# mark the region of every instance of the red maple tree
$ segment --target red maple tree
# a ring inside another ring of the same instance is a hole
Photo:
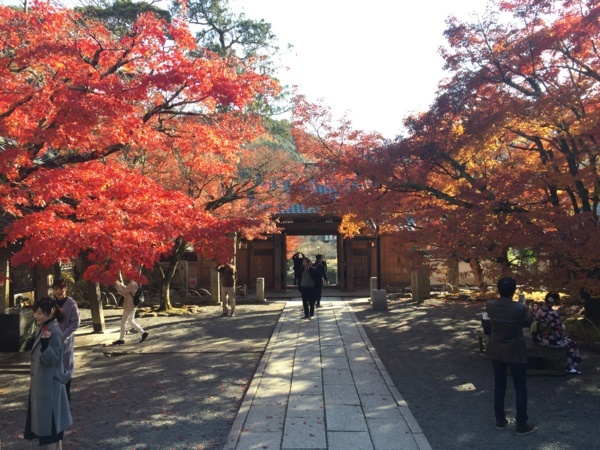
[[[345,223],[349,232],[368,228],[368,221],[389,225],[388,232],[411,234],[432,257],[458,257],[470,262],[475,271],[491,279],[512,273],[524,287],[560,288],[589,300],[600,295],[600,261],[592,250],[598,246],[599,181],[597,168],[599,120],[599,63],[597,45],[600,35],[598,2],[579,2],[514,0],[497,2],[496,11],[471,23],[449,19],[447,32],[448,46],[443,51],[450,77],[442,81],[436,98],[429,110],[405,119],[406,135],[393,142],[364,148],[344,138],[351,135],[345,125],[327,133],[335,142],[320,138],[314,130],[299,139],[299,146],[319,161],[317,177],[334,179],[339,214],[353,213]],[[308,123],[305,115],[319,110],[313,106],[301,108],[299,126]]]
[[[209,186],[195,197],[196,181],[190,182],[190,173],[221,181],[236,175],[241,145],[263,133],[258,120],[247,113],[246,108],[256,97],[268,98],[278,92],[276,81],[255,72],[246,62],[205,52],[199,57],[194,57],[195,41],[187,26],[181,21],[166,22],[150,12],[140,15],[127,34],[115,36],[100,22],[90,20],[71,10],[40,1],[33,3],[27,12],[1,6],[0,47],[2,90],[0,94],[0,209],[14,218],[4,243],[20,240],[23,249],[14,256],[13,263],[28,262],[47,266],[56,261],[73,259],[85,252],[91,263],[84,277],[108,283],[116,279],[120,269],[126,277],[144,281],[139,266],[152,267],[160,258],[173,253],[173,242],[196,247],[214,258],[231,251],[225,237],[228,232],[259,225],[257,218],[240,207],[236,214],[216,216],[207,205],[207,196],[216,194]]]

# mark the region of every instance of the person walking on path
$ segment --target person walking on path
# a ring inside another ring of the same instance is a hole
[[[315,294],[317,285],[322,284],[322,277],[318,270],[312,267],[310,258],[305,257],[303,260],[303,270],[300,277],[299,289],[302,297],[304,315],[301,319],[312,319],[314,315],[314,310],[316,298]]]
[[[70,392],[71,382],[74,370],[74,332],[80,327],[80,314],[77,304],[73,298],[67,295],[67,284],[65,279],[61,278],[56,278],[52,284],[53,293],[58,305],[62,310],[66,319],[59,324],[64,340],[63,369],[70,379],[65,385],[68,399],[70,401]]]
[[[119,340],[113,342],[113,345],[121,345],[125,343],[124,339],[128,325],[136,329],[141,335],[140,342],[144,342],[148,336],[148,334],[135,320],[135,314],[137,307],[135,306],[133,297],[139,288],[139,285],[132,279],[126,286],[122,281],[118,280],[115,283],[115,287],[118,293],[124,297],[123,304],[123,312],[120,325],[120,335]]]
[[[323,256],[320,254],[316,254],[316,260],[313,266],[318,270],[322,277],[321,283],[317,283],[315,286],[315,306],[319,308],[322,305],[320,304],[322,295],[323,285],[328,283],[326,262],[323,260]]]
[[[303,269],[303,260],[305,257],[304,253],[298,252],[292,256],[292,258],[294,277],[293,285],[300,286],[300,279]]]
[[[31,382],[25,428],[24,439],[28,440],[39,439],[39,444],[47,449],[54,449],[61,450],[64,431],[73,424],[65,385],[71,378],[63,371],[63,361],[64,339],[59,325],[65,318],[63,311],[58,305],[56,300],[48,297],[44,297],[33,304],[34,317],[38,327],[35,339],[30,356],[30,364]]]
[[[577,368],[582,360],[578,347],[575,341],[567,336],[565,325],[562,321],[558,312],[553,309],[553,305],[557,304],[560,300],[560,296],[558,292],[548,292],[545,297],[545,304],[536,306],[533,313],[533,323],[531,329],[532,340],[539,345],[545,347],[550,347],[565,348],[567,351],[567,361],[566,372],[569,374],[582,374]]]
[[[510,366],[516,397],[516,435],[525,435],[535,431],[536,427],[528,422],[527,409],[527,351],[522,329],[531,323],[525,304],[513,301],[513,297],[516,290],[516,281],[512,278],[507,277],[500,279],[497,283],[500,298],[496,300],[490,300],[486,302],[486,309],[491,325],[491,333],[487,353],[491,360],[495,378],[494,397],[494,407],[496,422],[496,428],[503,429],[507,427],[508,423],[505,412],[505,396],[507,384],[507,370]]]
[[[230,263],[221,264],[216,267],[216,270],[220,273],[221,289],[222,317],[227,317],[229,314],[228,303],[231,309],[231,317],[235,316],[236,299],[235,292],[235,284],[236,270],[234,265]]]

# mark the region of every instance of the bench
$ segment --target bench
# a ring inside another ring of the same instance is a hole
[[[528,363],[528,367],[527,371],[528,375],[541,375],[566,376],[567,350],[563,348],[547,347],[540,346],[533,341],[529,332],[525,330],[524,335],[527,349]],[[489,341],[489,336],[484,333],[482,328],[474,330],[479,342],[479,352],[484,353]]]
[[[30,363],[19,362],[11,363],[6,363],[2,362],[4,363],[0,363],[0,370],[2,373],[9,374],[9,373],[14,374],[25,374],[30,375]]]

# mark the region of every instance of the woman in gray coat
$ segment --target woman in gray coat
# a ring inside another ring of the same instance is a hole
[[[45,297],[34,303],[33,307],[34,315],[38,328],[30,357],[31,363],[31,382],[27,415],[24,438],[28,440],[38,438],[41,445],[45,445],[47,449],[62,449],[62,442],[64,431],[72,424],[72,420],[65,385],[71,378],[63,371],[63,355],[64,345],[63,336],[58,323],[64,319],[64,313],[55,300]]]

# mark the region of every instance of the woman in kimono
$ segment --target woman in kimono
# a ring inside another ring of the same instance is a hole
[[[64,340],[59,325],[64,319],[64,314],[55,299],[45,297],[34,303],[33,307],[34,315],[38,328],[30,357],[31,365],[31,381],[27,415],[24,438],[28,440],[39,439],[40,446],[46,446],[46,449],[61,450],[64,431],[72,424],[72,420],[65,385],[71,378],[63,371],[63,362]]]
[[[569,374],[581,374],[578,367],[582,360],[576,342],[567,336],[566,329],[557,311],[553,310],[553,305],[557,304],[561,298],[557,292],[549,292],[546,295],[544,304],[536,307],[533,314],[533,324],[531,328],[531,335],[534,342],[541,346],[565,348],[567,351],[567,363],[566,372]]]

